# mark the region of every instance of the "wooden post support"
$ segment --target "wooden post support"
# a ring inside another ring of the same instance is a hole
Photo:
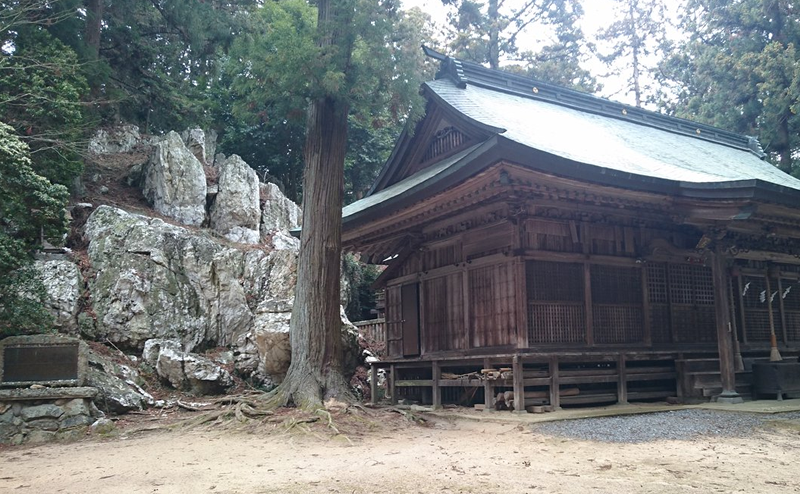
[[[627,379],[626,358],[624,353],[620,353],[617,360],[618,382],[617,390],[618,404],[623,405],[628,404]]]
[[[717,245],[715,252],[711,254],[715,309],[715,315],[717,330],[718,347],[720,366],[720,376],[722,387],[722,393],[717,397],[717,401],[729,403],[742,403],[742,399],[735,389],[735,363],[732,339],[728,290],[729,284],[727,280],[728,274],[721,248]]]
[[[514,413],[527,413],[525,406],[524,377],[523,372],[523,364],[519,355],[514,355],[512,361],[513,386],[514,398]]]
[[[441,369],[438,361],[433,360],[432,365],[432,406],[434,410],[441,409],[442,407],[442,398],[441,389],[439,385],[439,381],[441,378]]]
[[[517,336],[517,348],[528,348],[529,344],[528,337],[527,293],[526,272],[526,262],[522,257],[517,257],[514,263],[515,291]]]
[[[376,364],[373,362],[370,367],[370,390],[371,394],[370,401],[372,405],[376,405],[378,401],[378,396],[377,398],[378,390],[378,370]]]
[[[554,356],[550,358],[549,365],[549,372],[551,377],[550,392],[550,404],[554,410],[560,410],[560,394],[558,358]]]
[[[396,405],[398,402],[395,383],[396,379],[396,365],[391,363],[390,367],[389,380],[388,379],[389,386],[389,390],[391,402],[392,405]]]
[[[490,380],[484,377],[484,398],[485,396],[484,405],[484,412],[490,412],[494,411],[494,388]],[[491,368],[491,359],[483,359],[483,368],[486,369]]]

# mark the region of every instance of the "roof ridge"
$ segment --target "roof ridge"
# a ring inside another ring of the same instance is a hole
[[[468,84],[523,97],[552,103],[586,112],[626,121],[704,140],[751,152],[762,159],[766,156],[757,138],[728,131],[720,128],[606,99],[590,94],[500,70],[487,68],[477,63],[453,58],[423,46],[426,55],[441,62],[440,68],[434,79],[450,78],[460,89],[465,89]]]

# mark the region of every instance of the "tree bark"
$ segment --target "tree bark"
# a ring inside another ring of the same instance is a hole
[[[332,399],[348,402],[354,399],[343,373],[342,336],[340,313],[341,227],[341,211],[344,193],[344,165],[347,141],[349,107],[345,99],[334,94],[329,94],[312,100],[308,110],[304,151],[305,171],[303,183],[303,220],[295,297],[290,325],[291,363],[285,379],[272,396],[273,404],[283,406],[291,404],[306,409],[321,408],[325,400]],[[348,2],[323,0],[318,3],[318,21],[319,44],[323,49],[335,46],[340,55],[334,63],[337,69],[347,74],[352,46],[352,5]]]
[[[499,62],[500,42],[499,40],[500,32],[499,7],[498,0],[489,0],[488,5],[489,31],[488,61],[491,69],[499,69]]]
[[[85,43],[89,48],[92,56],[95,60],[99,58],[99,52],[101,36],[103,14],[104,12],[104,0],[86,0],[86,12]]]

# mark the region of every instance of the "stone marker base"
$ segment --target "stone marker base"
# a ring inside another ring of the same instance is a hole
[[[25,443],[40,443],[64,439],[71,439],[81,437],[89,426],[102,414],[93,404],[92,399],[97,393],[97,389],[89,387],[72,387],[68,388],[21,388],[0,390],[0,444],[8,444],[17,445]]]

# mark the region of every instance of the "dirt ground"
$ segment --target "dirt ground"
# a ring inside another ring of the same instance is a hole
[[[678,492],[773,493],[800,492],[800,429],[793,427],[767,427],[742,437],[698,437],[693,439],[626,444],[594,442],[534,434],[527,425],[430,417],[422,427],[397,412],[364,410],[348,417],[335,416],[330,428],[325,418],[309,425],[298,415],[280,417],[242,429],[226,425],[199,429],[150,427],[144,424],[121,429],[114,437],[91,437],[77,442],[0,449],[0,492],[61,493],[465,493],[674,493]]]

